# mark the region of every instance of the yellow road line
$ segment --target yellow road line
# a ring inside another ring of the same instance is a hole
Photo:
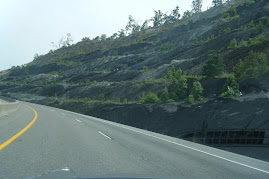
[[[20,136],[25,132],[33,125],[37,118],[37,113],[33,108],[29,106],[24,104],[26,106],[34,111],[35,115],[34,119],[24,128],[19,132],[5,142],[0,145],[0,151],[3,149],[12,142]]]

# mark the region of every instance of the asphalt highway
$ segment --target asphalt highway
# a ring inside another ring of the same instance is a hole
[[[0,178],[25,178],[47,173],[59,169],[70,169],[73,175],[83,177],[117,177],[121,176],[138,177],[181,178],[269,178],[269,163],[244,156],[197,144],[179,139],[100,119],[67,111],[55,108],[29,103],[21,102],[20,107],[17,111],[5,116],[0,117]]]

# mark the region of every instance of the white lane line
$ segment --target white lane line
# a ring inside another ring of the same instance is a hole
[[[198,149],[194,148],[181,144],[171,141],[155,136],[148,134],[138,131],[132,129],[124,128],[126,127],[115,125],[122,128],[123,128],[139,133],[155,138],[171,143],[173,143],[173,144],[181,146],[189,149],[203,153],[214,157],[228,161],[236,164],[250,168],[256,170],[269,174],[269,171],[267,171],[257,168],[251,166],[238,162],[228,159],[225,158],[217,155],[206,152]],[[114,125],[113,123],[112,125]]]
[[[97,118],[77,113],[70,111],[66,111],[73,114],[78,115],[101,122],[116,126],[122,128],[135,132],[149,136],[154,138],[168,142],[176,145],[190,149],[195,151],[209,155],[233,163],[253,169],[258,171],[263,172],[267,174],[269,174],[269,171],[267,171],[254,167],[238,162],[213,154],[207,152],[194,148],[187,146],[183,144],[181,144],[165,139],[142,132],[132,129],[128,128],[124,126],[121,126],[117,124],[112,123],[108,121],[101,120]],[[97,131],[101,134],[105,136],[104,134],[99,131]],[[60,110],[65,111],[67,110],[60,109]]]
[[[183,147],[199,152],[215,157],[221,159],[243,166],[256,170],[262,172],[269,174],[269,171],[267,171],[254,167],[238,162],[222,157],[214,154],[212,154],[208,152],[203,151],[198,149],[187,146],[183,144],[181,144],[165,139],[142,132],[136,130],[130,129],[126,127],[111,123],[104,121],[102,121],[102,122],[117,126],[118,127],[119,127],[136,132],[142,134],[158,139],[171,143],[172,143],[179,146]],[[99,121],[100,121],[100,120],[92,118],[93,119]]]
[[[83,122],[77,119],[75,119],[76,121],[81,122]]]
[[[99,131],[97,132],[109,139],[112,139],[110,137],[106,135]]]

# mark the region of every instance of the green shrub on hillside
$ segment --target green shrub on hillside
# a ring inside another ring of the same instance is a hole
[[[97,99],[101,101],[104,101],[105,97],[104,94],[99,94]]]
[[[207,38],[206,42],[209,42],[215,39],[216,38],[215,35],[211,35],[211,36]]]
[[[229,13],[223,13],[222,16],[222,18],[226,19],[230,17]]]
[[[191,91],[191,95],[192,95],[195,101],[198,101],[202,99],[203,89],[203,88],[200,82],[199,81],[195,81],[193,84],[193,87]]]
[[[230,32],[232,30],[228,27],[222,31],[224,32],[222,33],[226,34]]]
[[[118,56],[119,52],[118,54],[118,51],[114,51],[114,56]]]
[[[124,105],[125,104],[128,104],[128,102],[126,98],[123,100]]]
[[[114,103],[121,103],[121,102],[120,98],[116,98],[114,101],[116,102]]]
[[[174,64],[171,69],[171,70],[168,71],[166,76],[166,80],[167,79],[171,81],[174,79],[172,78],[177,78],[175,79],[180,80],[183,74],[183,72],[179,67],[176,71]]]
[[[27,69],[25,69],[23,73],[24,76],[28,76],[29,74],[29,70]]]
[[[248,28],[254,28],[255,26],[253,22],[253,19],[250,24],[249,23]]]
[[[195,44],[199,44],[197,43],[199,42],[197,37],[196,36],[193,40],[194,45]]]
[[[241,40],[238,45],[239,47],[243,47],[247,46],[247,42],[243,40]]]
[[[169,91],[170,98],[176,101],[178,101],[178,100],[186,98],[187,90],[188,89],[187,80],[185,76],[181,76],[180,79],[176,79],[174,76],[172,79],[172,83],[170,89],[170,93]]]
[[[239,86],[234,76],[229,76],[231,77],[228,77],[225,84],[223,88],[223,93],[219,96],[224,97],[236,97],[240,95],[239,88]]]
[[[244,59],[244,61],[241,60],[235,65],[233,70],[234,70],[235,77],[238,79],[243,78],[251,78],[259,76],[264,73],[268,71],[267,60],[267,59],[266,55],[262,53],[258,53],[251,51],[250,51],[248,56]]]
[[[229,48],[234,48],[238,47],[237,41],[234,37],[234,39],[232,39],[228,47]]]
[[[172,44],[168,44],[166,45],[162,45],[159,51],[159,52],[172,50],[174,47],[174,45]]]
[[[143,93],[139,100],[140,103],[158,103],[160,101],[158,97],[155,93],[151,92],[147,93],[145,96],[145,93]]]
[[[187,100],[190,104],[194,104],[195,102],[194,96],[193,95],[189,95]]]
[[[263,33],[265,30],[264,26],[261,21],[256,27],[257,30],[259,34]]]
[[[268,16],[264,16],[266,17],[263,17],[261,21],[264,26],[268,25],[269,23],[269,17]]]
[[[143,70],[146,74],[148,71],[148,66],[143,66]]]
[[[224,13],[222,14],[222,18],[227,19],[233,20],[234,19],[239,18],[239,15],[238,15],[234,6],[235,5],[232,5],[229,11],[229,13]]]
[[[175,101],[177,101],[186,97],[187,88],[188,88],[187,84],[187,80],[186,75],[183,75],[183,71],[179,68],[176,70],[175,66],[172,66],[171,70],[168,71],[166,76],[165,78],[171,82],[171,85],[169,89],[169,98]]]
[[[230,17],[234,17],[238,16],[238,15],[235,9],[235,8],[233,4],[230,9],[230,14],[229,12],[230,16]]]
[[[167,88],[164,88],[161,95],[160,96],[160,100],[162,103],[166,103],[170,100],[168,90]]]
[[[209,59],[205,61],[205,64],[202,70],[202,75],[209,77],[213,77],[223,74],[225,65],[224,67],[223,59],[219,54],[215,53],[209,58]]]

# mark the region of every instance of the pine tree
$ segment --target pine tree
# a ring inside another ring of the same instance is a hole
[[[201,100],[203,92],[203,89],[201,83],[199,81],[195,81],[193,84],[193,87],[191,91],[191,95],[192,95],[195,101],[197,101]]]
[[[169,101],[169,96],[168,89],[166,88],[164,88],[161,95],[160,94],[160,99],[162,103],[165,103]]]
[[[224,67],[225,67],[223,62],[223,58],[219,55],[220,54],[214,53],[209,59],[205,61],[205,65],[204,65],[202,74],[208,77],[214,77],[220,75],[224,72]]]
[[[212,2],[213,6],[217,6],[222,4],[223,2],[223,0],[213,0]]]
[[[203,0],[193,0],[192,3],[192,10],[195,14],[196,13],[202,12],[201,11]]]

